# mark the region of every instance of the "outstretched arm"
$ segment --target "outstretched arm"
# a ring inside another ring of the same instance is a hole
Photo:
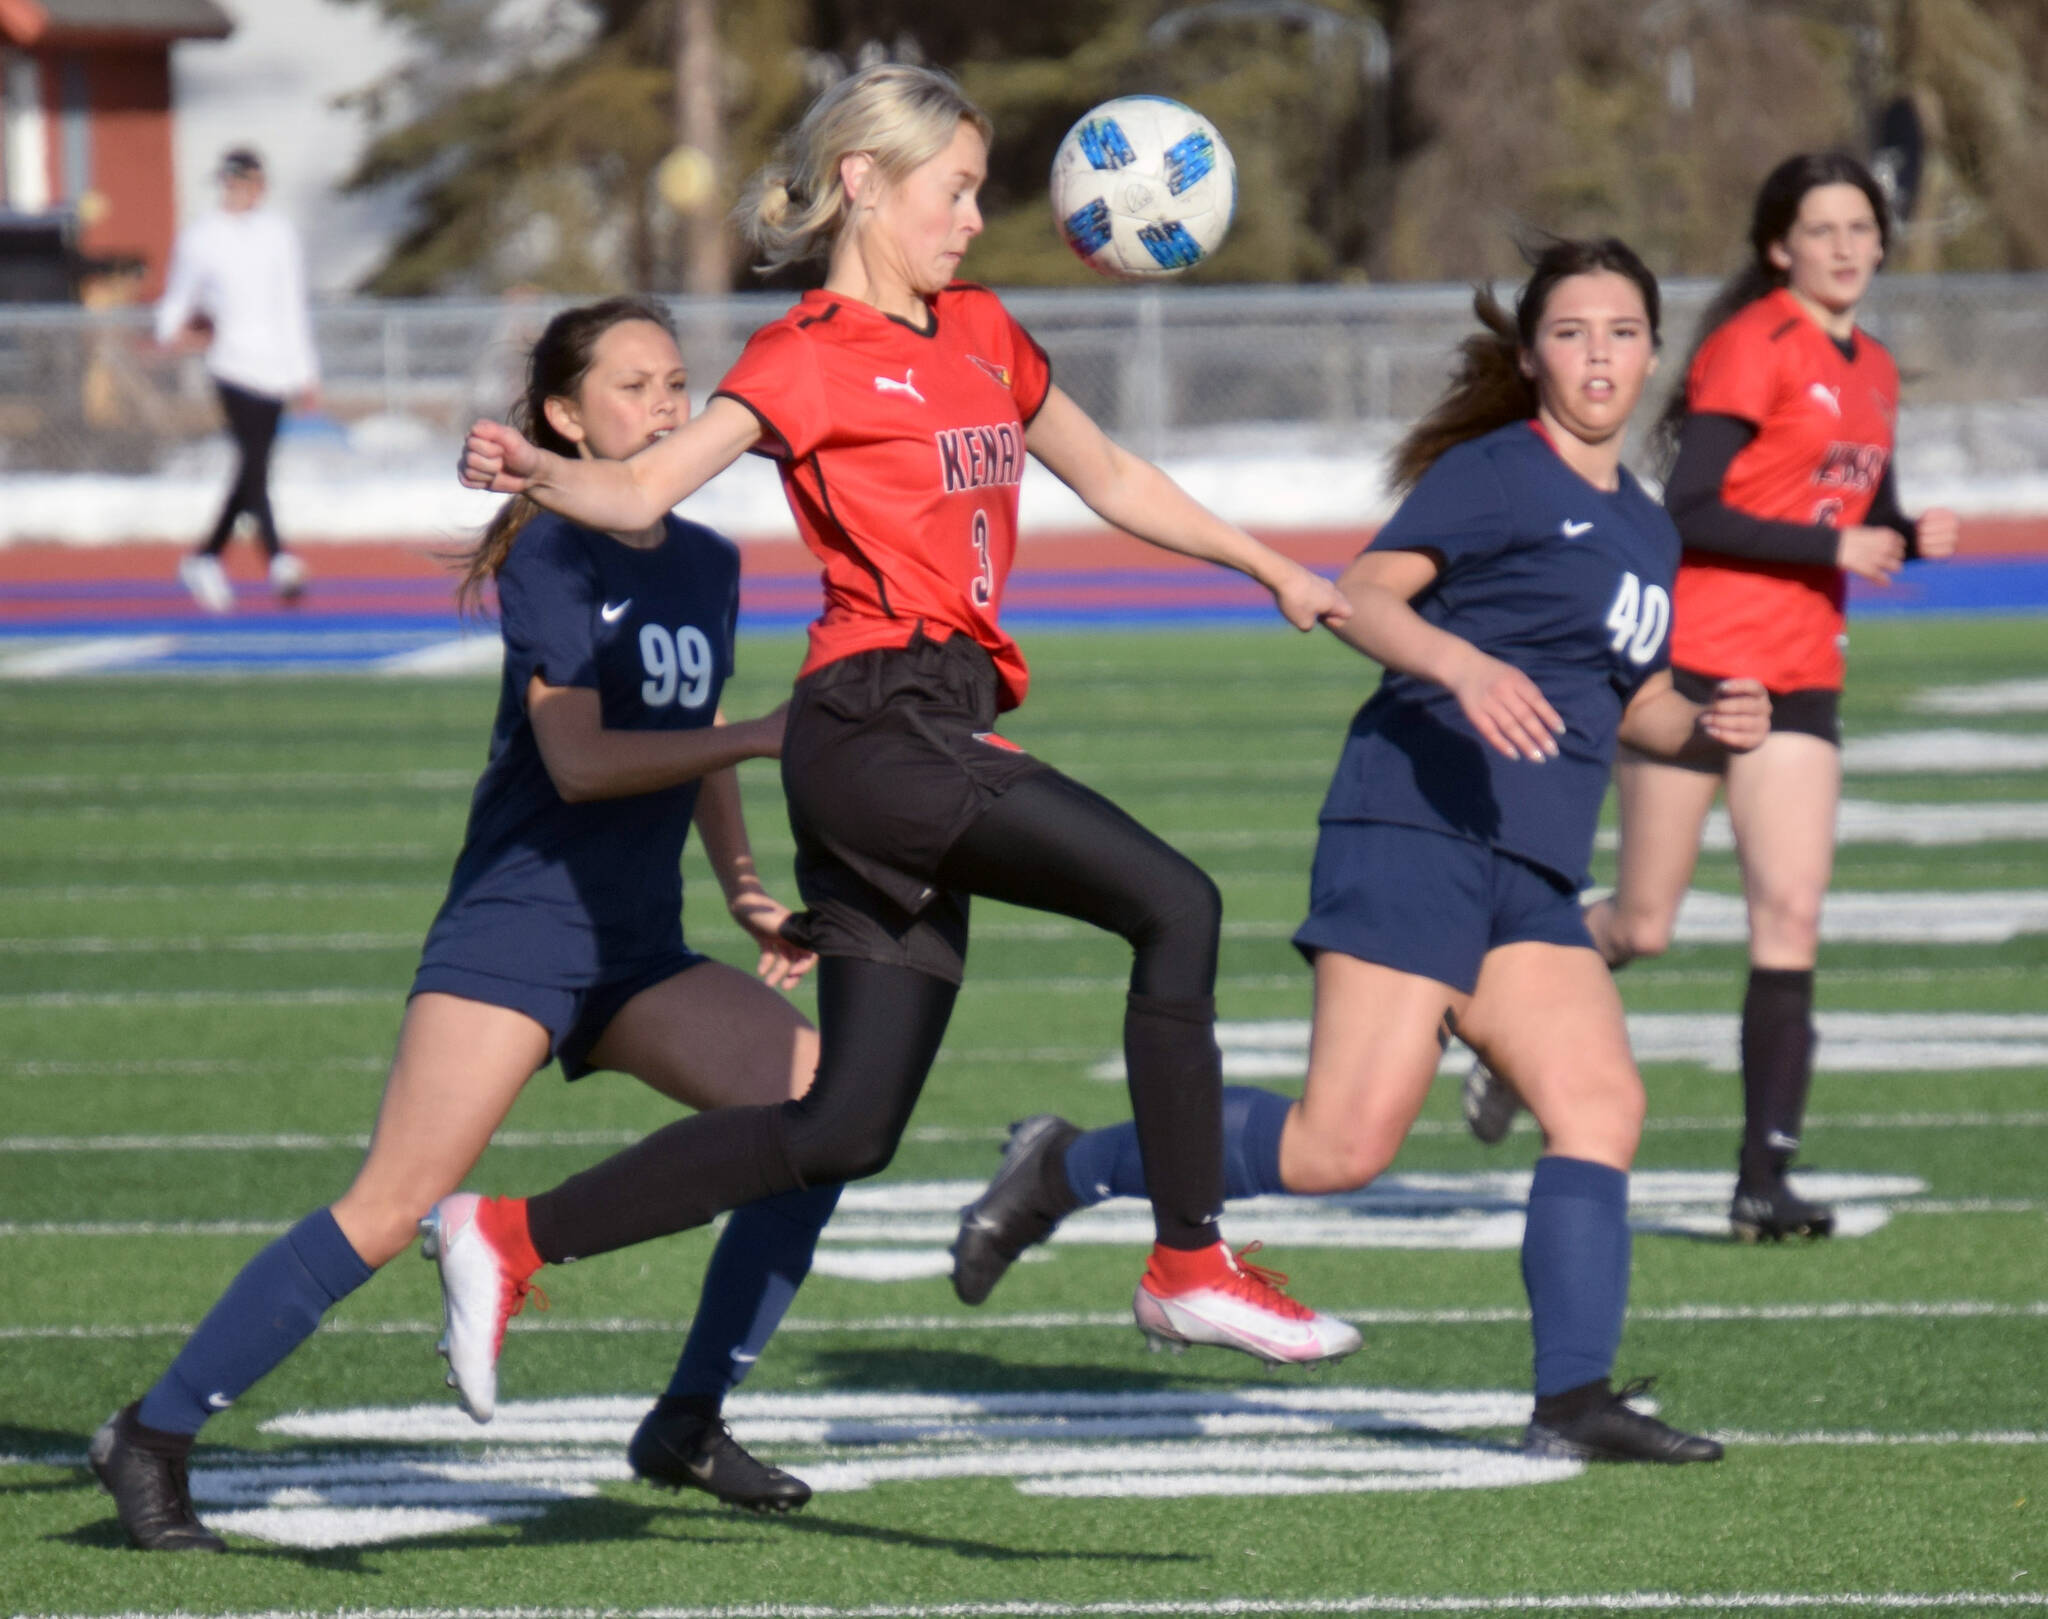
[[[1250,576],[1271,592],[1281,612],[1296,628],[1306,631],[1320,621],[1335,625],[1348,616],[1349,608],[1337,587],[1206,509],[1156,466],[1113,442],[1079,406],[1054,386],[1026,431],[1028,449],[1104,520],[1146,542],[1183,555],[1228,566]]]
[[[1409,603],[1431,584],[1440,568],[1435,556],[1424,550],[1397,550],[1362,552],[1338,579],[1339,587],[1353,608],[1349,621],[1329,626],[1337,637],[1386,667],[1439,684],[1451,692],[1483,741],[1505,756],[1539,762],[1559,755],[1556,738],[1566,727],[1533,680],[1514,666],[1486,654],[1470,642],[1428,623]]]
[[[1713,757],[1721,750],[1745,753],[1760,745],[1770,732],[1771,702],[1765,686],[1752,679],[1721,680],[1710,703],[1693,703],[1674,688],[1669,670],[1661,670],[1643,683],[1623,713],[1618,740],[1632,749],[1676,762]]]
[[[484,419],[473,424],[458,462],[458,474],[464,486],[507,494],[524,494],[538,504],[589,528],[618,533],[645,529],[757,443],[763,431],[757,416],[730,398],[716,397],[696,416],[650,447],[623,461],[571,458],[534,446],[516,428]]]
[[[705,776],[700,787],[694,820],[708,859],[724,893],[729,914],[761,947],[756,973],[773,988],[793,988],[816,962],[816,956],[781,937],[781,925],[791,912],[768,893],[758,877],[747,832],[736,771],[728,767]],[[721,711],[716,724],[726,725]]]
[[[556,791],[568,803],[632,796],[674,786],[721,771],[747,758],[779,756],[784,720],[782,707],[754,720],[687,731],[607,729],[604,725],[599,694],[592,688],[549,685],[537,675],[527,685],[526,704],[541,757]]]

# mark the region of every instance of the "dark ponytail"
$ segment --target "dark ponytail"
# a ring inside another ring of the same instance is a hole
[[[550,320],[530,352],[522,396],[510,411],[510,423],[537,446],[571,458],[579,453],[577,446],[561,434],[546,417],[545,403],[553,397],[573,397],[587,375],[598,340],[612,327],[632,321],[648,321],[676,336],[676,328],[666,308],[652,298],[622,296],[562,311]],[[498,575],[520,531],[542,508],[521,494],[510,497],[482,529],[474,546],[451,559],[462,575],[456,591],[457,609],[465,615],[481,613],[485,586]]]
[[[1866,166],[1852,156],[1838,151],[1800,154],[1784,160],[1765,177],[1755,200],[1749,232],[1750,261],[1718,290],[1703,312],[1696,337],[1671,395],[1657,419],[1650,439],[1653,458],[1667,467],[1676,450],[1679,431],[1687,411],[1688,384],[1693,361],[1708,338],[1742,309],[1787,283],[1787,274],[1770,261],[1769,250],[1789,235],[1808,191],[1836,183],[1856,186],[1868,198],[1876,219],[1883,248],[1890,249],[1891,220],[1884,192]]]
[[[1659,331],[1661,303],[1657,279],[1633,250],[1617,238],[1552,240],[1531,257],[1531,274],[1517,295],[1512,317],[1485,286],[1474,291],[1474,311],[1484,330],[1462,340],[1450,388],[1434,408],[1402,439],[1391,457],[1390,482],[1396,493],[1407,493],[1439,457],[1454,446],[1537,414],[1538,398],[1535,383],[1521,372],[1521,353],[1532,349],[1550,294],[1560,282],[1574,276],[1605,271],[1619,274],[1634,282],[1642,294],[1654,344]]]

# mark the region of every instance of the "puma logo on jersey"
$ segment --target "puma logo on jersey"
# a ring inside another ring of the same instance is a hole
[[[1809,385],[1809,396],[1832,414],[1839,417],[1841,413],[1838,389],[1816,381]]]
[[[1595,526],[1591,520],[1577,521],[1566,519],[1561,523],[1561,532],[1567,540],[1575,539],[1590,531]]]
[[[992,379],[998,385],[1007,391],[1011,385],[1011,378],[1008,368],[974,355],[968,355],[970,362]]]
[[[600,606],[600,618],[608,624],[617,622],[631,606],[632,598],[614,604],[607,602]]]
[[[878,393],[897,393],[906,395],[920,404],[926,403],[924,397],[914,386],[914,368],[907,368],[905,379],[899,382],[891,378],[879,375],[874,377],[874,386]]]
[[[1021,754],[1026,751],[1019,745],[995,733],[983,731],[972,733],[973,739],[984,744],[1006,752]]]

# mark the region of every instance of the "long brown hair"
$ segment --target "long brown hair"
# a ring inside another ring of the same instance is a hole
[[[1407,493],[1439,457],[1454,446],[1537,414],[1539,400],[1535,382],[1521,373],[1521,352],[1532,349],[1550,295],[1559,283],[1573,276],[1606,271],[1631,279],[1642,294],[1654,345],[1660,332],[1661,304],[1658,280],[1626,242],[1610,237],[1595,239],[1552,239],[1530,257],[1531,273],[1517,295],[1512,316],[1485,286],[1474,290],[1474,312],[1484,329],[1461,341],[1451,385],[1439,402],[1401,441],[1391,456],[1391,485],[1397,493]]]
[[[1675,452],[1679,430],[1687,411],[1687,391],[1692,364],[1706,340],[1738,312],[1788,282],[1788,274],[1770,261],[1770,249],[1789,235],[1807,192],[1826,185],[1849,184],[1864,192],[1873,210],[1884,249],[1890,249],[1891,219],[1883,191],[1869,170],[1853,156],[1838,151],[1798,154],[1783,161],[1766,176],[1755,199],[1749,233],[1750,261],[1720,287],[1702,315],[1694,341],[1673,390],[1651,433],[1652,453],[1666,464]]]
[[[523,394],[510,413],[511,424],[537,446],[573,458],[579,448],[552,425],[544,409],[549,398],[574,396],[588,373],[598,341],[610,328],[632,321],[648,321],[677,336],[673,320],[665,307],[652,298],[621,296],[562,311],[551,319],[530,351]],[[520,531],[542,508],[522,494],[510,497],[482,529],[474,546],[450,559],[462,576],[456,590],[457,609],[466,616],[481,614],[486,584],[497,577]]]

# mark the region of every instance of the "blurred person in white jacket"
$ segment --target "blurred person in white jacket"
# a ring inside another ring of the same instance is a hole
[[[240,456],[236,475],[208,541],[180,563],[179,578],[199,603],[213,613],[232,610],[235,598],[220,559],[241,515],[250,515],[267,556],[270,586],[280,599],[295,600],[304,590],[307,569],[280,546],[268,490],[270,456],[287,400],[308,411],[318,404],[318,360],[314,349],[302,251],[296,231],[284,217],[262,206],[268,185],[259,154],[245,146],[227,151],[218,170],[222,206],[179,232],[166,288],[156,312],[155,333],[158,343],[189,352],[201,348]]]

